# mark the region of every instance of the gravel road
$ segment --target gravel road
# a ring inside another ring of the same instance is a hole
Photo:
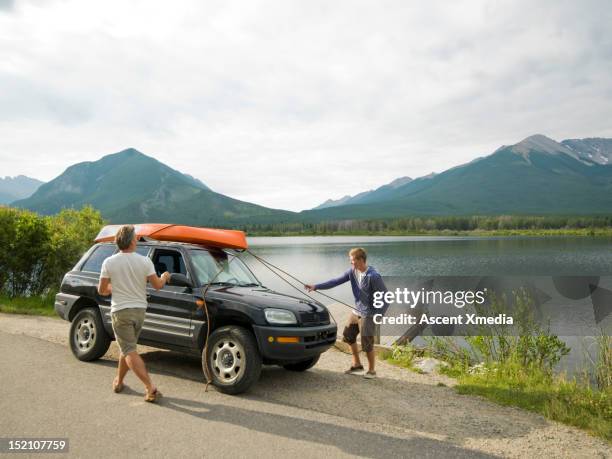
[[[158,406],[143,402],[143,389],[132,374],[126,379],[129,389],[118,395],[111,391],[118,350],[114,343],[103,359],[92,363],[79,362],[71,354],[67,345],[68,322],[52,318],[0,314],[0,353],[2,360],[0,410],[0,437],[69,437],[70,456],[169,457],[195,456],[232,457],[275,456],[326,457],[358,456],[379,458],[402,457],[517,457],[612,458],[610,445],[579,430],[546,420],[541,416],[514,408],[499,406],[480,398],[456,394],[452,388],[453,381],[443,376],[418,374],[380,362],[378,367],[379,379],[371,380],[342,374],[350,358],[334,348],[324,354],[315,368],[305,373],[292,373],[276,367],[265,367],[259,382],[248,394],[232,397],[216,392],[213,387],[204,393],[203,376],[199,360],[172,352],[143,347],[139,349],[164,396]]]

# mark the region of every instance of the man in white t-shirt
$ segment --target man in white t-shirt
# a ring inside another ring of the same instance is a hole
[[[157,276],[152,261],[148,258],[136,253],[137,240],[134,225],[123,225],[116,234],[115,242],[121,251],[103,261],[98,289],[100,295],[112,295],[111,302],[111,316],[113,331],[121,352],[118,365],[118,372],[113,384],[113,390],[117,393],[121,392],[124,387],[123,380],[129,368],[133,371],[145,386],[145,401],[154,402],[161,394],[151,380],[144,362],[137,352],[137,342],[144,322],[147,305],[146,290],[147,280],[157,290],[161,289],[168,281],[171,273],[164,272],[161,277]]]

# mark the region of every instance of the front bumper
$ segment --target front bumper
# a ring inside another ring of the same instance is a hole
[[[285,327],[263,326],[253,325],[253,329],[263,358],[269,361],[277,363],[288,363],[302,361],[318,355],[327,350],[336,342],[337,327],[335,323],[328,325],[309,327]],[[278,342],[277,337],[286,337],[297,338],[297,342]]]

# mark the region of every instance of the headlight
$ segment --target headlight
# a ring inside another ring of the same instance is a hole
[[[286,310],[280,309],[265,309],[265,317],[267,321],[271,324],[297,324],[296,316],[291,312]]]

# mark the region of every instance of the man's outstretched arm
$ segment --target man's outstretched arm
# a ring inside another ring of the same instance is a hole
[[[349,281],[349,271],[347,271],[341,276],[322,283],[313,285],[309,284],[306,284],[305,287],[308,291],[330,289],[337,286]]]

